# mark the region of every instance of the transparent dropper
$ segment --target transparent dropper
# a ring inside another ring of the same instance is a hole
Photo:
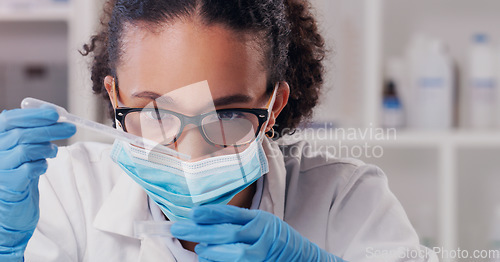
[[[23,99],[21,104],[21,108],[37,108],[48,107],[52,108],[58,112],[59,116],[58,122],[68,122],[87,129],[124,141],[136,146],[143,147],[150,150],[160,152],[186,160],[191,159],[188,155],[180,153],[172,149],[150,140],[128,133],[122,131],[93,121],[88,120],[72,114],[68,113],[66,109],[51,103],[30,97]]]

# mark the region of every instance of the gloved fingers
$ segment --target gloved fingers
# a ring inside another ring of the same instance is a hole
[[[34,232],[28,231],[4,231],[0,233],[5,237],[0,238],[0,261],[22,261],[23,255],[27,244],[33,233]],[[2,257],[6,254],[10,254],[7,260],[3,260],[7,257]],[[18,257],[17,259],[14,257]]]
[[[242,230],[242,225],[226,224],[200,225],[192,222],[193,221],[179,221],[172,225],[171,232],[174,237],[188,241],[199,243],[212,244],[225,244],[242,242],[243,243],[252,243],[258,240],[260,234],[256,233],[245,234]]]
[[[10,169],[14,169],[18,167],[25,162],[28,162],[40,160],[48,158],[54,158],[57,154],[58,149],[56,145],[49,142],[44,143],[36,144],[22,144],[15,147],[9,150],[4,151],[0,151],[0,169],[6,170]]]
[[[51,125],[57,122],[59,118],[58,112],[53,109],[47,108],[41,109],[19,109],[7,110],[3,111],[0,115],[0,132],[6,131],[20,127],[25,128],[29,128],[33,127]]]
[[[211,261],[229,262],[238,261],[250,261],[254,262],[263,261],[266,257],[256,252],[250,252],[250,245],[241,243],[234,244],[214,245],[209,245],[199,244],[195,247],[195,251],[199,257]]]
[[[0,185],[0,205],[9,205],[12,203],[17,203],[22,201],[27,198],[28,195],[30,194],[29,185],[25,188],[20,190],[13,190],[5,185],[1,184]]]
[[[229,223],[234,224],[243,225],[254,219],[257,214],[258,214],[258,210],[250,210],[229,205],[206,205],[193,208],[190,217],[195,223],[200,224],[216,224]]]
[[[19,201],[14,202],[10,202],[3,200],[5,199],[0,200],[0,210],[1,214],[0,217],[9,217],[7,218],[0,218],[0,227],[7,229],[15,230],[20,231],[30,231],[35,229],[39,216],[39,209],[38,205],[39,201],[38,181],[31,183],[26,191],[27,193],[25,197]]]
[[[29,184],[32,180],[37,178],[41,175],[45,173],[48,167],[46,159],[31,162],[27,162],[15,169],[7,170],[0,170],[0,184],[4,187],[14,192],[21,192],[26,189]]]
[[[18,128],[7,131],[0,134],[0,150],[7,150],[11,149],[17,145],[20,144],[41,143],[68,138],[72,136],[76,133],[76,129],[75,125],[68,123],[57,123],[49,126],[45,126],[30,128]]]
[[[270,213],[263,211],[257,210],[256,209],[257,213],[254,219],[250,221],[246,224],[242,226],[242,230],[247,234],[250,234],[254,232],[258,232],[262,235],[263,234],[271,233],[273,235],[280,231],[277,229],[282,223],[286,223],[276,216]]]

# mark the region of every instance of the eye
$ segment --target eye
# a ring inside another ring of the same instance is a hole
[[[150,110],[143,112],[143,115],[147,118],[151,120],[162,121],[167,121],[172,119],[173,117],[171,114],[157,110],[153,110],[149,111]]]
[[[226,121],[233,120],[235,119],[244,117],[244,114],[239,112],[233,111],[225,111],[221,112],[217,112],[217,115],[220,120],[224,120]]]

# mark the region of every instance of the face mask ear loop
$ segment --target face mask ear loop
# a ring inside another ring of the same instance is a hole
[[[265,129],[265,128],[269,122],[271,114],[272,109],[274,105],[276,98],[277,91],[280,83],[278,81],[275,86],[271,97],[266,105],[266,106],[268,113],[268,118],[265,124],[264,125],[264,131]],[[235,150],[237,153],[238,158],[240,167],[241,173],[243,176],[244,182],[247,183],[247,178],[246,178],[243,166],[242,161],[240,157],[239,152],[237,152],[237,147],[235,147]],[[262,135],[262,131],[257,137],[256,140],[259,140],[261,135]],[[273,133],[274,135],[274,131],[273,129]]]
[[[276,98],[276,94],[280,83],[279,82],[277,83],[276,84],[274,88],[273,93],[271,97],[266,105],[266,109],[267,107],[269,112],[271,111],[274,104]]]
[[[276,99],[277,91],[279,87],[280,83],[278,82],[277,82],[274,88],[272,95],[267,104],[266,107],[268,111],[268,118],[265,124],[264,125],[264,131],[267,126],[270,120],[272,110]],[[260,133],[259,135],[258,139],[260,137]],[[264,132],[265,134],[265,131]],[[273,133],[274,135],[274,132]]]

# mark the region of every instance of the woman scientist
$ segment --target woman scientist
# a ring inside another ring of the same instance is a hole
[[[280,146],[266,136],[292,129],[309,116],[317,102],[322,82],[324,44],[306,0],[109,0],[105,6],[102,29],[85,48],[84,54],[93,56],[92,74],[93,90],[108,102],[118,128],[163,144],[192,158],[188,160],[118,141],[113,146],[95,143],[78,143],[59,150],[49,141],[67,138],[75,134],[75,127],[67,123],[57,123],[58,114],[50,109],[20,109],[2,112],[0,118],[0,261],[71,261],[148,261],[160,251],[163,261],[406,261],[405,251],[425,251],[400,204],[388,188],[386,176],[377,168],[352,159],[333,159],[307,151],[308,145],[303,142]],[[172,220],[171,236],[163,239],[162,248],[155,248],[134,232],[137,221],[161,221]],[[431,256],[422,256],[412,260],[428,260]]]

